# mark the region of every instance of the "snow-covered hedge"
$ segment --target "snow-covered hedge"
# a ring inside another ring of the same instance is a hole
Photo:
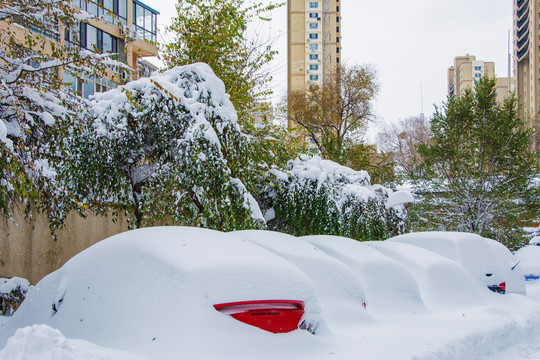
[[[199,63],[176,68],[131,82],[124,86],[95,96],[84,118],[83,130],[73,138],[72,166],[67,168],[66,178],[72,178],[73,191],[80,197],[82,202],[94,207],[98,204],[109,204],[113,207],[135,212],[133,222],[136,227],[167,223],[210,227],[221,230],[264,227],[264,221],[257,203],[240,178],[247,167],[248,140],[240,131],[235,110],[226,93],[223,82],[217,78],[208,65]]]
[[[323,160],[319,157],[313,157],[309,158],[301,156],[289,162],[286,172],[275,169],[271,172],[275,177],[278,185],[274,196],[275,226],[295,235],[325,234],[346,236],[360,240],[381,240],[401,232],[406,214],[403,204],[399,202],[387,209],[387,199],[393,192],[389,189],[379,185],[371,185],[368,173],[364,171],[357,171],[328,160]]]
[[[29,288],[29,284],[28,280],[18,277],[14,277],[10,279],[4,278],[0,278],[0,316],[12,316],[24,299],[27,292]]]

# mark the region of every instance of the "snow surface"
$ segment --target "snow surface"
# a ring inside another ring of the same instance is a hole
[[[422,248],[396,242],[361,243],[347,238],[320,236],[300,238],[271,232],[251,231],[224,233],[202,229],[172,227],[142,229],[124,233],[105,240],[84,251],[30,289],[26,299],[15,315],[0,327],[0,359],[203,359],[337,359],[350,360],[362,358],[374,360],[425,359],[529,359],[539,354],[540,324],[540,303],[526,296],[515,294],[502,295],[489,292],[484,285],[473,279],[460,263]],[[258,299],[289,299],[306,301],[306,319],[319,325],[316,335],[300,330],[285,334],[273,334],[237,321],[214,310],[213,303]],[[433,238],[447,239],[449,233],[432,233]],[[367,300],[367,309],[362,308],[364,295]]]

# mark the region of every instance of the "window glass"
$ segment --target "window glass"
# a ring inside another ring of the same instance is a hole
[[[126,0],[119,0],[118,9],[119,7],[119,13],[120,17],[124,18],[125,20],[127,17],[127,4]]]
[[[310,70],[318,70],[318,65],[310,65]]]
[[[92,1],[91,1],[87,3],[87,7],[86,11],[93,15],[98,16],[98,11],[96,3]]]
[[[309,33],[309,38],[312,39],[318,39],[318,34],[314,33],[310,34]]]
[[[318,58],[318,54],[310,54],[309,57],[310,60],[317,60]]]
[[[135,5],[134,8],[136,12],[136,14],[134,18],[138,26],[144,27],[144,8],[138,4],[133,4]]]
[[[312,18],[318,18],[318,13],[309,13],[309,17]]]
[[[310,44],[309,47],[309,49],[313,51],[318,50],[318,44]]]
[[[84,81],[83,86],[83,97],[87,99],[92,95],[94,94],[94,83],[90,81]]]
[[[86,48],[87,43],[86,39],[87,39],[86,31],[87,27],[87,24],[82,22],[80,24],[80,46]]]
[[[115,51],[115,49],[113,47],[113,36],[105,32],[103,32],[103,53],[114,53]]]
[[[91,25],[87,25],[86,28],[86,48],[93,51],[95,47],[96,49],[98,44],[97,41],[97,29]]]
[[[309,26],[310,29],[317,29],[318,27],[318,23],[310,23]]]
[[[67,72],[65,72],[64,75],[64,83],[67,85],[65,86],[71,90],[71,91],[75,93],[77,89],[77,79],[71,74]]]
[[[310,8],[318,8],[318,3],[316,2],[310,2],[309,5]]]
[[[318,75],[310,75],[310,80],[313,81],[317,81],[319,77]]]
[[[114,10],[113,5],[113,0],[103,0],[103,6],[104,8],[112,11]]]

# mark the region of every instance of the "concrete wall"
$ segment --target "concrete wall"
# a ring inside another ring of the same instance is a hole
[[[73,256],[101,240],[113,235],[127,230],[127,221],[122,217],[115,223],[110,216],[96,216],[90,215],[85,219],[75,213],[71,213],[66,220],[67,227],[58,231],[58,239],[54,241],[48,228],[46,218],[40,215],[30,222],[26,221],[21,210],[16,210],[13,221],[0,216],[0,277],[9,278],[15,276],[26,278],[33,284],[37,283],[41,278],[60,267]]]

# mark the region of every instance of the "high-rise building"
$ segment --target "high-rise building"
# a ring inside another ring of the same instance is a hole
[[[458,96],[464,93],[465,89],[473,87],[474,82],[485,76],[490,77],[494,77],[494,69],[495,67],[493,62],[486,62],[481,60],[477,60],[476,56],[467,54],[466,56],[459,56],[454,58],[454,65],[448,69],[448,96]]]
[[[494,62],[488,62],[481,60],[477,60],[476,56],[468,54],[464,56],[459,56],[454,58],[454,65],[448,69],[448,96],[459,96],[463,94],[467,88],[472,89],[477,81],[483,77],[495,78],[495,66]],[[498,77],[496,85],[497,100],[502,101],[508,97],[509,89],[509,84],[508,77]]]
[[[514,47],[514,84],[520,107],[520,114],[527,122],[530,127],[534,129],[536,133],[535,142],[537,150],[540,150],[540,67],[540,5],[538,1],[528,0],[514,0],[514,15],[513,19]]]
[[[320,86],[324,83],[330,83],[337,67],[341,60],[341,17],[340,0],[287,0],[288,14],[288,93],[299,91],[305,91],[306,87],[313,85]]]
[[[146,75],[157,68],[143,59],[145,57],[158,55],[157,40],[157,17],[159,13],[147,5],[138,0],[72,0],[73,6],[96,16],[85,21],[80,21],[78,26],[73,29],[69,29],[59,24],[56,31],[47,31],[46,33],[15,18],[15,24],[0,20],[0,31],[10,31],[21,35],[14,38],[21,39],[20,44],[24,44],[24,32],[28,32],[37,39],[44,39],[48,42],[54,42],[69,45],[92,51],[115,54],[115,59],[128,65],[134,71],[128,71],[112,68],[107,73],[107,78],[74,77],[67,73],[61,74],[65,83],[78,95],[87,98],[96,92],[102,92],[131,80]],[[44,50],[51,47],[45,45]]]

